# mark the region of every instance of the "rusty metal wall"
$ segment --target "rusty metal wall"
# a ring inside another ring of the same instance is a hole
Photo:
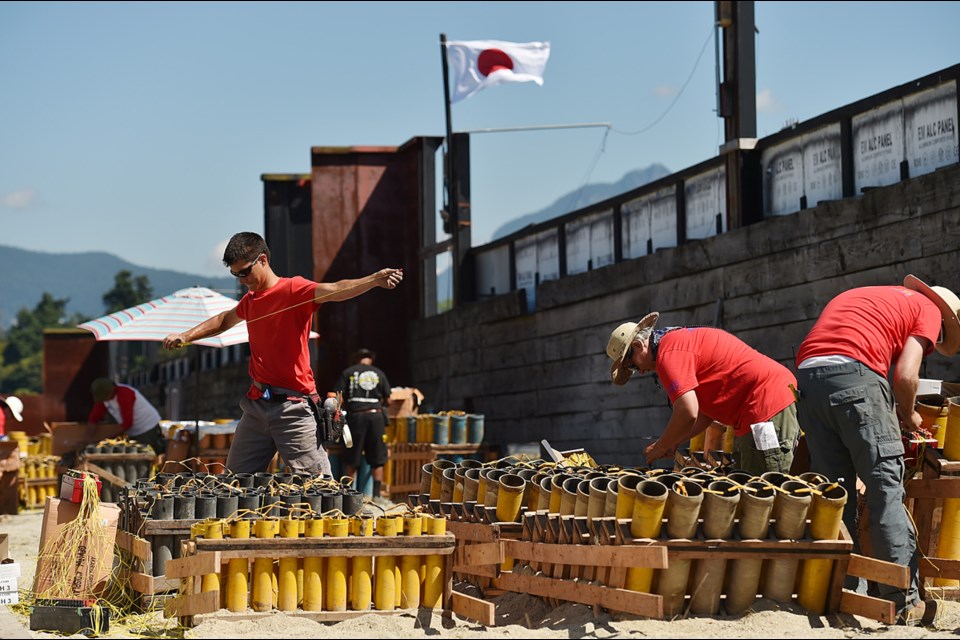
[[[412,386],[406,341],[411,321],[418,316],[419,282],[420,175],[424,148],[415,139],[401,147],[313,147],[312,152],[312,187],[314,280],[327,282],[364,277],[386,267],[404,268],[404,283],[394,291],[375,289],[349,301],[323,304],[317,314],[316,330],[321,334],[316,343],[315,373],[319,392],[330,389],[342,370],[350,364],[349,355],[358,348],[367,347],[378,353],[377,362],[394,386]]]

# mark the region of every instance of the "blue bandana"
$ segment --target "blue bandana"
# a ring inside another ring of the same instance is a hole
[[[668,332],[683,328],[684,327],[666,327],[662,329],[654,329],[651,334],[649,341],[652,359],[656,363],[660,340]]]

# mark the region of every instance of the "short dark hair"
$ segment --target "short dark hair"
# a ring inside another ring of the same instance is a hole
[[[359,363],[362,359],[366,358],[370,358],[372,361],[376,361],[376,355],[374,351],[365,348],[361,348],[356,351],[353,355],[352,360],[355,364]]]
[[[241,232],[233,235],[228,242],[223,255],[223,264],[228,267],[238,262],[251,262],[257,259],[260,254],[264,254],[270,260],[270,251],[265,241],[260,235],[253,232]]]

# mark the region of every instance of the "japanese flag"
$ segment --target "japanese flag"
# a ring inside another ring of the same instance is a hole
[[[484,88],[508,82],[534,82],[542,86],[544,70],[550,53],[550,44],[545,42],[515,43],[491,40],[482,41],[447,41],[447,62],[452,71],[452,84],[451,99],[452,103],[469,97]]]

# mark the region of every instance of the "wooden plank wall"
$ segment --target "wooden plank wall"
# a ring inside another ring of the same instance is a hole
[[[561,450],[585,447],[599,463],[643,465],[642,450],[665,425],[671,409],[651,375],[616,388],[609,380],[610,361],[604,351],[609,334],[620,322],[638,320],[650,310],[661,311],[660,325],[713,325],[715,321],[758,350],[793,369],[795,351],[825,304],[840,291],[858,286],[900,283],[911,272],[930,284],[945,286],[960,294],[960,166],[953,165],[927,175],[868,191],[859,197],[823,203],[813,208],[593,271],[546,282],[537,289],[536,311],[527,314],[523,292],[512,292],[413,323],[409,347],[414,383],[426,396],[422,411],[463,410],[484,415],[486,440],[500,444],[534,442],[544,438]],[[924,377],[960,381],[960,357],[947,359],[935,354],[925,361]]]

